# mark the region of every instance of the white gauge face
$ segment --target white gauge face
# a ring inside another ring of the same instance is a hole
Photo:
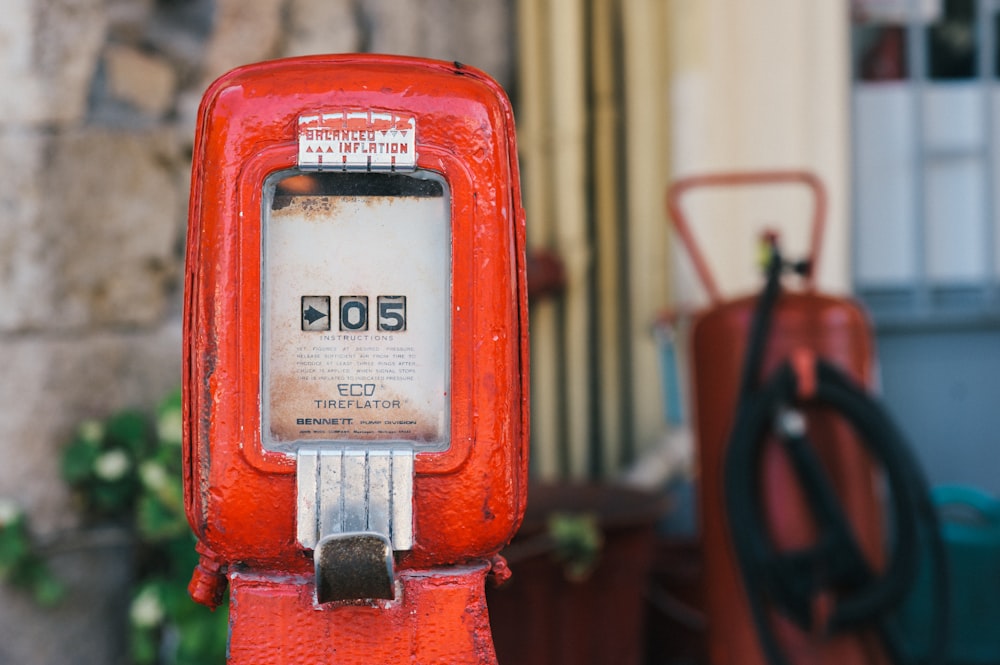
[[[308,175],[297,172],[275,176],[266,185],[262,229],[262,443],[266,449],[293,451],[299,443],[412,444],[420,448],[441,449],[448,447],[449,423],[451,248],[450,202],[444,181],[428,174],[321,173]]]

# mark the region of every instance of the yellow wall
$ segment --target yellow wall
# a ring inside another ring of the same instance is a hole
[[[823,288],[842,291],[849,288],[847,174],[849,105],[847,3],[770,0],[518,0],[519,91],[517,109],[530,247],[554,250],[567,268],[567,290],[561,298],[532,304],[533,465],[537,477],[612,475],[659,441],[665,430],[658,351],[652,332],[653,321],[666,308],[698,304],[701,294],[672,241],[663,201],[666,188],[676,177],[719,170],[804,168],[816,172],[827,184],[831,205],[819,282]],[[804,252],[811,202],[805,190],[789,189],[697,194],[684,201],[724,293],[744,292],[756,287],[756,229],[763,225],[783,228],[789,255]]]
[[[800,168],[812,170],[824,181],[830,196],[829,221],[818,279],[822,287],[840,292],[849,289],[848,239],[849,57],[848,9],[847,2],[802,2],[798,0],[672,0],[669,5],[671,153],[674,175],[733,169]],[[789,223],[785,233],[789,252],[805,251],[805,236],[801,231],[808,217],[806,195],[793,189],[761,191],[759,196],[723,196],[721,201],[694,201],[692,207],[706,233],[704,243],[716,268],[719,281],[731,291],[753,288],[753,263],[747,261],[746,243],[752,240],[751,225]]]

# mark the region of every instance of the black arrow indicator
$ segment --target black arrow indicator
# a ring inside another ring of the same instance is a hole
[[[302,296],[301,301],[301,316],[302,314],[301,326],[303,331],[329,331],[331,326],[330,321],[331,300],[329,296]]]
[[[320,319],[328,316],[328,314],[322,312],[311,306],[310,305],[304,314],[305,320],[311,325]]]

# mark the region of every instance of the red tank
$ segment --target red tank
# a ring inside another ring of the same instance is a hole
[[[758,295],[724,301],[689,231],[680,203],[683,193],[693,188],[784,183],[809,187],[815,197],[810,274],[815,274],[825,211],[825,192],[819,179],[808,173],[794,171],[712,174],[679,180],[670,188],[667,200],[669,211],[712,303],[696,317],[691,332],[693,415],[699,470],[699,503],[704,553],[704,601],[708,624],[708,655],[712,665],[763,665],[767,660],[759,638],[727,522],[724,464],[740,398],[743,365]],[[865,313],[855,302],[816,293],[810,276],[801,292],[782,290],[776,302],[762,357],[761,375],[766,377],[781,363],[805,349],[835,365],[861,384],[870,387],[874,381],[874,352],[871,332]],[[880,504],[876,492],[876,475],[870,457],[846,423],[828,413],[807,411],[808,435],[818,450],[855,536],[869,563],[877,570],[884,559]],[[766,440],[759,472],[770,538],[779,550],[807,547],[814,543],[817,529],[787,457],[773,440]],[[769,613],[772,629],[789,663],[838,664],[887,662],[873,636],[855,632],[832,638],[803,631],[774,612]]]

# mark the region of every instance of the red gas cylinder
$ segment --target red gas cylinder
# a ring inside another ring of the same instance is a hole
[[[685,243],[712,303],[696,317],[691,330],[692,381],[704,566],[704,601],[708,624],[708,653],[712,665],[763,665],[766,661],[730,533],[726,503],[726,458],[741,395],[742,372],[758,295],[724,301],[691,235],[680,203],[682,195],[693,188],[777,184],[805,185],[815,196],[810,275],[815,274],[825,210],[825,194],[821,182],[809,173],[793,171],[732,173],[693,177],[678,181],[668,191],[668,207],[681,240]],[[864,386],[872,386],[874,355],[872,337],[864,311],[852,301],[816,293],[810,276],[801,292],[782,291],[775,301],[768,335],[761,356],[761,375],[770,375],[778,365],[801,353],[824,359]],[[808,433],[821,458],[858,543],[870,565],[878,570],[884,557],[882,520],[873,462],[853,431],[841,420],[821,412],[807,411]],[[802,482],[795,475],[783,450],[772,441],[765,441],[759,469],[747,470],[758,475],[769,535],[780,551],[812,546],[817,538],[816,526],[806,502]],[[801,629],[774,612],[768,612],[768,620],[789,663],[840,665],[885,662],[874,639],[862,632],[833,637]],[[822,615],[821,598],[813,609]]]

